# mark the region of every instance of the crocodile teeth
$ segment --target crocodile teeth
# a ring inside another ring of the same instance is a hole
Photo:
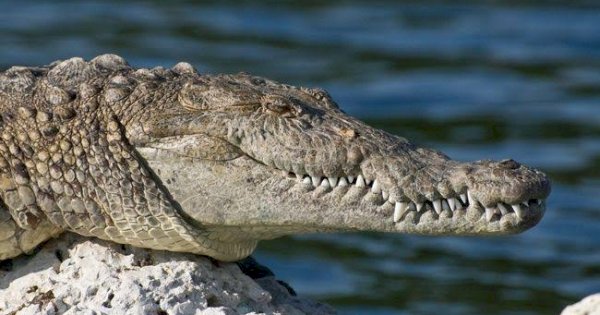
[[[456,199],[454,198],[448,198],[448,200],[447,201],[449,206],[452,211],[456,210]]]
[[[358,187],[362,187],[366,186],[366,184],[362,175],[358,175],[356,179],[356,186]]]
[[[434,207],[435,212],[439,215],[441,213],[442,209],[441,200],[435,200],[432,202]]]
[[[491,208],[485,208],[486,219],[489,223],[493,217],[495,213],[495,209]]]
[[[421,203],[417,203],[416,206],[416,210],[417,212],[421,211],[422,207],[423,209],[424,204],[422,201]]]
[[[500,209],[502,215],[505,215],[510,212],[509,211],[505,205],[501,203],[498,203],[497,206],[498,209]]]
[[[445,210],[451,211],[451,209],[447,200],[445,199],[441,201],[442,205],[442,209]]]
[[[406,211],[407,209],[407,204],[403,202],[396,202],[395,205],[393,217],[393,221],[396,223],[399,222],[402,217]]]
[[[469,205],[470,204],[474,204],[475,201],[471,193],[469,192],[471,191],[467,191],[467,196]]]
[[[318,185],[319,187],[320,182],[320,178],[315,176],[311,176],[311,179],[313,186],[317,187]]]
[[[329,182],[331,186],[332,187],[336,187],[338,183],[338,178],[332,177],[333,178],[328,178]]]
[[[378,181],[374,179],[372,187],[372,192],[375,193],[381,193],[381,188]]]
[[[380,183],[377,179],[371,180],[366,180],[362,173],[356,176],[338,177],[321,177],[306,175],[299,175],[302,173],[282,171],[282,175],[288,178],[295,178],[304,185],[311,185],[315,187],[322,187],[328,190],[331,188],[344,187],[354,184],[358,187],[365,187],[370,188],[371,192],[377,194],[381,194],[384,201],[394,204],[394,211],[393,218],[394,222],[399,222],[404,215],[409,211],[414,211],[418,212],[430,210],[430,206],[433,211],[439,215],[445,210],[452,211],[465,208],[470,205],[474,205],[483,206],[474,197],[471,191],[467,190],[466,192],[455,197],[443,198],[431,201],[421,202],[396,202],[397,197],[393,197],[387,192],[383,190]],[[485,211],[485,217],[488,222],[492,221],[494,216],[497,214],[501,217],[514,212],[517,218],[522,219],[530,206],[543,204],[543,199],[531,199],[528,201],[524,201],[511,205],[500,202],[493,207],[484,207]]]
[[[523,216],[523,210],[521,206],[522,205],[516,204],[514,205],[512,205],[512,207],[514,211],[518,218],[522,218]]]

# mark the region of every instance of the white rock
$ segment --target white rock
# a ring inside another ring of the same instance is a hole
[[[16,315],[37,314],[167,314],[171,315],[262,314],[331,314],[336,313],[329,306],[294,296],[271,275],[254,280],[244,274],[236,264],[216,262],[205,257],[190,254],[155,251],[120,245],[95,239],[90,239],[70,234],[65,235],[44,245],[38,253],[32,256],[23,256],[13,260],[9,271],[0,271],[0,314],[12,313]]]
[[[578,302],[572,305],[568,306],[562,311],[561,315],[600,315],[600,292],[589,296]]]

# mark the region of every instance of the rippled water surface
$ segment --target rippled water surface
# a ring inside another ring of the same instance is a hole
[[[454,158],[462,160],[513,158],[546,171],[554,182],[546,216],[538,226],[519,236],[484,238],[437,238],[383,234],[309,235],[262,242],[255,256],[296,288],[299,293],[332,304],[344,314],[557,314],[564,306],[600,289],[600,8],[591,1],[309,1],[298,4],[291,1],[256,2],[132,1],[6,1],[0,4],[0,69],[14,64],[39,65],[76,55],[88,58],[111,51],[125,57],[135,66],[171,65],[184,59],[204,72],[232,72],[245,71],[297,85],[325,87],[345,111],[421,145],[438,148]]]

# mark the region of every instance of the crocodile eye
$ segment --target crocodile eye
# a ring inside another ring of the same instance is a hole
[[[294,105],[286,97],[269,95],[262,98],[261,102],[265,109],[270,112],[284,117],[290,117],[295,116],[296,109]]]
[[[282,114],[287,113],[292,111],[292,107],[287,104],[277,103],[268,103],[264,105],[266,106],[266,108],[270,111],[278,114]]]

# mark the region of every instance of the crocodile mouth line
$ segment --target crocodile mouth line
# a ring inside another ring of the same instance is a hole
[[[470,220],[477,221],[483,218],[490,223],[500,220],[505,217],[512,217],[517,220],[523,219],[526,214],[536,208],[543,208],[544,199],[530,199],[514,204],[500,202],[491,207],[486,207],[474,197],[468,189],[464,192],[451,197],[420,201],[398,201],[391,199],[389,193],[384,190],[377,179],[368,179],[361,174],[354,176],[331,177],[319,176],[312,176],[305,174],[298,174],[291,172],[282,171],[286,177],[296,180],[298,184],[311,189],[321,188],[329,190],[357,187],[362,188],[367,193],[380,194],[384,202],[378,207],[393,207],[393,213],[390,219],[395,223],[402,223],[408,218],[410,213],[414,214],[411,218],[418,218],[429,212],[435,218],[461,216],[466,216],[466,209],[475,208],[480,212],[480,216]]]

